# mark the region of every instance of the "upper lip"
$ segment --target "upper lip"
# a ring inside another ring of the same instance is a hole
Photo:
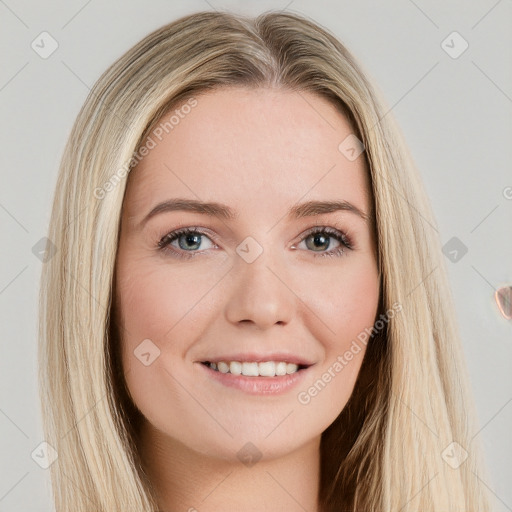
[[[234,361],[243,362],[255,362],[282,361],[304,366],[310,366],[315,363],[300,356],[282,352],[275,352],[263,354],[259,353],[246,352],[244,353],[238,353],[226,355],[206,357],[198,362],[206,362],[217,363],[221,361],[228,362]]]

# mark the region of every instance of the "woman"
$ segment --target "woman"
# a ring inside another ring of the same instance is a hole
[[[57,511],[229,510],[392,511],[489,511],[481,477],[478,448],[470,437],[475,430],[467,377],[431,210],[418,176],[390,114],[346,48],[324,29],[297,15],[270,12],[253,19],[226,13],[205,12],[187,16],[150,34],[111,66],[97,82],[79,115],[63,156],[48,236],[60,250],[43,270],[41,320],[41,393],[47,442],[57,450],[58,459],[51,467]]]

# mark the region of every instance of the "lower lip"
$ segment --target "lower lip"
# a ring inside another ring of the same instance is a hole
[[[209,376],[226,386],[238,389],[246,393],[254,395],[276,395],[283,394],[299,384],[304,379],[306,372],[313,366],[299,370],[294,373],[281,376],[269,377],[253,377],[228,373],[222,373],[211,368],[201,363],[198,363]]]

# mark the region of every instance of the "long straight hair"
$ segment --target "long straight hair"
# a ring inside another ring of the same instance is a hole
[[[164,114],[175,107],[219,87],[267,87],[313,93],[328,100],[347,116],[357,137],[362,141],[371,184],[382,292],[380,310],[387,311],[397,302],[402,308],[369,343],[351,399],[335,421],[322,435],[319,503],[321,512],[341,511],[362,512],[481,512],[489,510],[478,447],[472,437],[476,430],[470,388],[434,218],[417,171],[387,105],[348,50],[333,35],[304,16],[271,11],[254,18],[223,12],[202,12],[186,16],[151,33],[110,66],[93,87],[76,120],[63,155],[54,198],[48,236],[57,250],[42,269],[40,306],[40,391],[45,439],[59,454],[50,468],[56,512],[143,512],[158,510],[154,490],[141,465],[137,436],[140,415],[127,393],[119,356],[119,327],[115,322],[115,265],[123,197],[130,169],[137,163],[138,150]],[[447,452],[460,458],[461,465],[445,463]]]

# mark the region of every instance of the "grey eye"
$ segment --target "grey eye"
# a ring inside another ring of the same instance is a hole
[[[319,250],[326,250],[330,248],[334,239],[334,244],[336,241],[332,235],[328,235],[321,233],[314,233],[307,236],[304,240],[308,248],[314,251]],[[341,243],[337,240],[338,244]]]

